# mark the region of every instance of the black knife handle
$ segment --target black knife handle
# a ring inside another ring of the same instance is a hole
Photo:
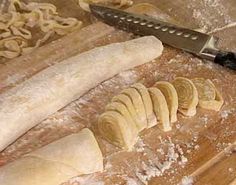
[[[219,51],[216,55],[214,61],[216,63],[231,69],[234,70],[236,70],[236,53],[230,52]]]

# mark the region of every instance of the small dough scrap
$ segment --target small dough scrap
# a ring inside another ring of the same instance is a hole
[[[109,103],[106,107],[106,111],[116,111],[121,114],[125,118],[131,129],[134,135],[138,136],[138,132],[135,121],[132,117],[130,113],[125,105],[119,102],[113,102]]]
[[[220,110],[224,102],[222,95],[219,92],[214,85],[211,80],[202,78],[194,78],[192,80],[197,89],[198,93],[199,103],[199,107],[206,109],[218,111]]]
[[[170,122],[173,123],[177,121],[177,117],[178,103],[178,96],[176,91],[174,87],[171,83],[163,81],[159,81],[153,86],[159,89],[165,97],[165,98],[167,102],[168,107],[170,115]]]
[[[157,123],[156,117],[153,109],[153,106],[151,98],[147,88],[142,84],[140,83],[135,83],[137,84],[133,84],[131,87],[136,89],[140,94],[141,95],[145,110],[147,119],[147,128],[150,128],[156,125]]]
[[[103,138],[110,142],[110,143],[128,151],[131,151],[137,139],[137,136],[133,134],[132,128],[130,126],[127,122],[124,116],[123,116],[119,113],[115,111],[107,111],[101,115],[100,116],[98,120],[98,127],[99,131]]]
[[[119,102],[126,106],[126,107],[129,112],[131,116],[134,120],[136,125],[136,127],[139,132],[140,129],[138,128],[142,127],[143,124],[139,118],[137,113],[130,98],[128,98],[130,97],[124,94],[120,94],[116,96],[115,95],[112,99],[112,102]]]
[[[139,131],[141,131],[146,128],[147,128],[147,120],[144,104],[141,96],[137,90],[133,88],[126,88],[128,89],[124,89],[121,93],[121,94],[125,94],[126,95],[130,98],[135,109],[138,115],[139,120],[143,123],[141,125],[137,125],[140,127],[138,127]]]
[[[149,92],[151,97],[154,109],[154,111],[158,121],[160,121],[162,129],[162,130],[166,132],[171,130],[172,129],[171,126],[169,119],[169,112],[167,103],[165,97],[162,93],[158,88],[153,87],[148,89]]]
[[[178,77],[173,81],[172,85],[173,84],[177,92],[178,98],[178,111],[182,113],[183,115],[188,116],[194,116],[196,113],[196,108],[199,100],[198,99],[198,93],[196,88],[193,82],[189,79],[182,77]]]

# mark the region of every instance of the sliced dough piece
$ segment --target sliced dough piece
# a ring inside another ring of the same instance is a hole
[[[160,121],[162,129],[166,132],[171,130],[171,125],[169,119],[169,112],[167,103],[165,98],[161,91],[157,88],[156,88],[152,87],[154,88],[149,88],[148,90],[150,94],[152,101],[154,109],[154,111],[158,121]]]
[[[162,92],[163,96],[164,95],[167,102],[168,107],[170,115],[170,122],[173,123],[177,121],[177,117],[178,103],[178,96],[176,91],[174,87],[171,83],[163,81],[159,81],[153,86],[156,87]]]
[[[134,88],[128,88],[124,90],[121,93],[126,95],[130,98],[135,109],[137,113],[139,120],[143,123],[138,127],[139,131],[141,131],[146,128],[147,128],[147,119],[145,109],[142,98],[138,91]]]
[[[136,126],[135,120],[132,117],[130,113],[125,105],[119,102],[111,102],[113,103],[109,103],[106,107],[106,111],[116,111],[122,115],[126,120],[130,127],[132,132],[134,132],[131,134],[138,136],[138,130]]]
[[[92,173],[103,170],[103,157],[97,142],[92,132],[88,129],[84,129],[78,133],[70,135],[56,141],[39,149],[34,152],[28,154],[22,158],[15,161],[4,166],[0,168],[0,184],[3,185],[58,185],[66,181],[75,176],[79,175]]]
[[[1,151],[10,144],[27,131],[42,121],[49,116],[78,98],[89,90],[105,80],[110,78],[122,71],[126,70],[153,60],[161,54],[163,48],[161,42],[156,38],[152,36],[148,36],[120,43],[113,43],[109,45],[98,47],[78,55],[76,55],[41,71],[29,79],[1,94],[0,95],[0,151]]]
[[[101,115],[98,120],[98,127],[99,131],[104,139],[105,139],[111,143],[119,147],[129,151],[132,150],[133,147],[136,142],[137,138],[137,136],[133,134],[133,132],[131,128],[124,117],[119,113],[115,111],[107,111]]]
[[[140,83],[135,83],[137,84],[133,84],[131,87],[136,89],[139,93],[141,96],[144,106],[146,114],[147,120],[147,128],[150,128],[156,125],[157,123],[156,117],[153,109],[153,106],[151,98],[147,88],[142,84]]]
[[[193,82],[189,79],[183,77],[179,77],[175,79],[172,84],[173,84],[177,92],[178,98],[178,107],[179,105],[178,111],[182,113],[183,115],[188,116],[194,116],[196,113],[196,107],[198,103],[198,93],[196,88]]]
[[[223,98],[212,82],[211,80],[202,78],[194,78],[192,80],[197,89],[198,93],[199,101],[199,107],[206,109],[218,111],[220,110],[224,102]]]
[[[112,102],[119,102],[125,105],[127,108],[130,114],[134,120],[136,125],[137,130],[140,131],[140,128],[144,127],[143,126],[143,122],[140,120],[138,115],[129,96],[128,96],[124,94],[120,94],[118,95],[113,97]]]

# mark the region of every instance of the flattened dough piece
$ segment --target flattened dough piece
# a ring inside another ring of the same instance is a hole
[[[224,102],[223,98],[211,80],[202,78],[194,78],[192,80],[197,89],[198,93],[199,103],[199,107],[206,109],[218,111],[220,110]]]
[[[33,157],[27,156],[29,157],[24,157],[4,166],[0,168],[0,184],[3,185],[58,185],[78,175],[77,171],[71,167],[58,162],[50,161],[35,157]]]
[[[136,126],[135,120],[132,117],[130,113],[125,105],[119,102],[113,102],[109,103],[106,107],[106,111],[116,111],[122,115],[126,120],[129,125],[133,135],[136,135],[137,138],[138,134],[138,130]]]
[[[126,95],[130,98],[133,105],[137,113],[138,117],[138,118],[141,122],[143,124],[138,125],[138,130],[141,131],[146,128],[147,128],[147,119],[145,109],[142,98],[138,91],[134,88],[126,88],[128,89],[124,89],[121,93]]]
[[[93,134],[89,129],[85,128],[77,134],[72,134],[54,142],[27,155],[30,156],[39,157],[44,159],[53,161],[60,162],[69,166],[71,166],[79,172],[79,174],[88,174],[99,171],[103,171],[103,157],[97,142]]]
[[[112,77],[120,72],[148,62],[161,55],[163,48],[161,42],[156,38],[152,36],[148,36],[120,43],[114,43],[106,46],[98,47],[78,55],[76,55],[41,71],[31,78],[0,95],[0,151],[6,147],[27,131],[42,121],[49,116],[78,98],[89,90],[103,81]]]
[[[130,114],[134,120],[136,125],[136,127],[139,132],[140,129],[138,128],[142,127],[143,124],[141,120],[140,120],[138,115],[129,96],[128,96],[124,94],[120,94],[116,96],[115,95],[112,99],[112,102],[119,102],[125,105]]]
[[[0,168],[0,185],[58,185],[68,180],[73,177],[78,175],[87,174],[103,170],[103,157],[97,142],[92,132],[88,129],[84,129],[76,134],[72,134],[43,147],[39,149],[34,152],[28,154],[22,158],[8,164]]]
[[[99,131],[103,138],[110,142],[110,143],[115,145],[121,148],[126,150],[131,151],[135,143],[136,143],[137,137],[138,136],[134,135],[131,128],[124,117],[119,113],[115,111],[107,111],[101,115],[100,116],[98,120],[98,127]]]
[[[156,125],[157,123],[156,117],[153,109],[153,106],[151,98],[147,88],[142,84],[140,83],[135,83],[137,84],[133,84],[131,87],[136,89],[139,93],[141,96],[144,106],[146,114],[147,120],[147,128],[150,128]]]
[[[159,81],[153,86],[156,87],[162,92],[163,96],[164,95],[167,102],[168,107],[170,115],[170,122],[173,123],[177,121],[177,117],[178,103],[178,96],[176,91],[174,87],[171,83],[163,81]]]
[[[169,112],[167,103],[165,98],[161,91],[157,88],[153,87],[148,89],[149,92],[151,97],[154,109],[154,111],[158,121],[160,121],[162,130],[166,132],[171,130],[171,125],[169,119]]]
[[[196,109],[198,102],[198,93],[196,88],[193,82],[189,79],[182,77],[177,77],[172,83],[174,86],[177,92],[178,98],[178,111],[182,113],[183,115],[188,116],[194,116],[196,113]]]

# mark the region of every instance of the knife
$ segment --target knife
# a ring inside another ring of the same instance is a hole
[[[174,25],[148,16],[135,14],[112,8],[90,4],[90,9],[93,15],[107,24],[115,27],[119,29],[139,35],[144,36],[151,35],[155,36],[162,41],[162,42],[175,48],[181,49],[196,55],[204,59],[210,60],[216,63],[236,71],[236,53],[225,51],[219,50],[216,46],[218,39],[217,37],[206,34]]]

